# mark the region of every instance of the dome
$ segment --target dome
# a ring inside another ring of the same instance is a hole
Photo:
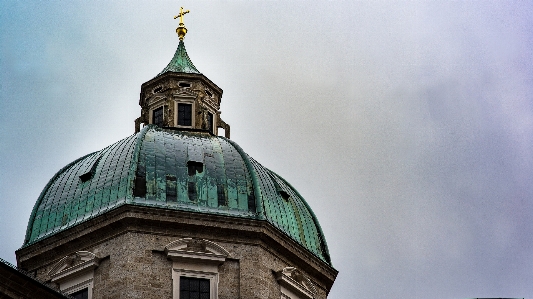
[[[155,125],[147,125],[139,132],[98,151],[77,159],[60,170],[48,183],[38,198],[29,220],[24,246],[29,245],[95,217],[103,214],[121,205],[135,205],[238,217],[251,218],[268,222],[326,263],[331,264],[325,239],[315,215],[300,194],[282,178],[260,164],[247,154],[234,142],[226,138],[205,131],[162,128]]]

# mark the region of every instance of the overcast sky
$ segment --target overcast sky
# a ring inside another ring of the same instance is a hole
[[[420,298],[533,297],[533,2],[527,1],[194,1],[1,1],[0,21],[0,257],[15,264],[14,251],[21,246],[32,207],[49,179],[68,162],[134,134],[134,119],[140,115],[139,99],[140,85],[157,75],[169,62],[178,44],[175,16],[181,5],[192,12],[184,17],[189,32],[184,40],[190,57],[199,70],[224,90],[222,101],[222,118],[231,125],[231,137],[251,156],[289,181],[304,197],[316,213],[326,236],[333,263],[339,274],[328,298]]]

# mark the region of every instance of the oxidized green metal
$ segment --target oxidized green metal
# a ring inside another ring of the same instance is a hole
[[[150,124],[140,132],[101,150],[80,158],[60,170],[50,181],[42,192],[32,212],[27,230],[24,246],[28,245],[106,212],[120,205],[141,205],[211,214],[250,218],[267,221],[324,261],[331,264],[326,242],[315,215],[299,193],[281,177],[264,167],[248,155],[235,143],[223,137],[211,135],[205,132],[194,132],[160,128]]]
[[[200,73],[193,64],[187,53],[183,40],[180,40],[178,47],[172,59],[169,63],[158,75],[158,76],[163,74],[167,72],[188,73],[193,73],[200,74]]]

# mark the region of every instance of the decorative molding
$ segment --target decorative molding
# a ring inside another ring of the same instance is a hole
[[[310,299],[314,298],[317,292],[316,289],[308,278],[300,271],[294,267],[286,267],[281,270],[276,272],[275,271],[276,279],[281,287],[281,298],[297,299],[301,298]]]
[[[166,98],[166,97],[162,95],[157,95],[150,97],[148,100],[149,105],[152,106],[157,105],[167,99]]]
[[[99,258],[93,253],[86,251],[79,251],[75,253],[67,256],[66,256],[56,263],[49,272],[52,282],[59,282],[88,271],[93,270],[99,265]]]
[[[70,294],[86,288],[88,289],[88,298],[92,299],[92,293],[94,274],[94,269],[98,267],[100,259],[93,252],[83,251],[78,251],[76,253],[66,256],[54,265],[49,272],[52,282],[58,283],[62,292]]]
[[[35,265],[50,265],[45,256],[55,256],[59,253],[67,254],[72,251],[68,244],[74,240],[84,239],[83,247],[87,248],[129,232],[152,233],[166,234],[169,227],[178,231],[191,231],[197,229],[201,225],[205,231],[203,235],[207,237],[211,232],[222,239],[232,238],[237,239],[244,244],[251,244],[258,245],[270,252],[284,256],[296,266],[305,263],[310,267],[306,270],[317,288],[329,290],[338,272],[332,267],[308,251],[302,246],[268,222],[249,218],[230,217],[222,215],[197,213],[183,210],[170,210],[145,206],[129,205],[121,205],[110,211],[57,234],[17,250],[16,254],[21,266],[31,271],[35,271],[39,267]],[[165,250],[163,245],[160,250]]]
[[[62,292],[69,294],[71,294],[76,292],[85,288],[89,288],[89,285],[92,289],[93,278],[90,278],[90,279],[83,281],[67,288],[63,289],[62,288]]]
[[[219,264],[223,263],[229,254],[229,252],[219,245],[208,240],[200,239],[184,238],[172,242],[165,246],[164,250],[168,258],[175,260],[195,260],[207,262],[211,262]]]
[[[177,98],[192,98],[192,100],[196,99],[197,95],[196,93],[192,91],[188,88],[180,88],[173,92],[172,95],[174,98],[175,101],[176,99]]]

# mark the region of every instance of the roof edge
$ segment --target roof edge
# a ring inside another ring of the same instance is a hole
[[[330,253],[329,255],[329,250],[326,239],[317,217],[316,216],[314,212],[304,198],[298,191],[297,189],[292,186],[289,182],[282,177],[269,169],[267,170],[271,172],[275,175],[291,188],[298,196],[302,201],[310,213],[317,228],[319,232],[322,237],[322,241],[324,242],[325,251],[324,253],[326,260],[327,261],[329,265],[333,267],[331,260]]]
[[[55,288],[50,284],[45,281],[42,281],[26,271],[12,264],[1,258],[0,259],[0,265],[4,265],[4,267],[10,270],[7,270],[18,274],[15,275],[18,275],[23,276],[29,279],[33,282],[39,285],[44,289],[49,292],[58,295],[63,298],[67,298],[74,299],[74,298],[67,294],[66,294]]]
[[[188,79],[196,79],[206,81],[204,82],[208,84],[208,86],[219,92],[222,98],[223,90],[206,76],[204,74],[200,73],[185,73],[169,71],[157,76],[141,84],[141,92],[145,90],[146,87],[155,82],[157,82],[162,79],[168,77],[177,77],[181,79],[185,78]]]

